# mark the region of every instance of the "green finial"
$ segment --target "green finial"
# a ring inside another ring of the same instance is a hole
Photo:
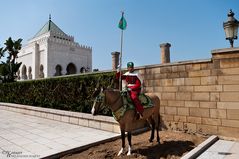
[[[49,14],[49,20],[48,31],[50,31],[51,27],[51,14]]]

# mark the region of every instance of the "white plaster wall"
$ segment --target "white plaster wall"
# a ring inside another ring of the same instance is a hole
[[[54,41],[49,43],[49,52],[48,56],[49,61],[48,62],[48,66],[49,76],[54,76],[55,72],[56,72],[55,69],[56,65],[61,65],[62,69],[62,74],[65,75],[67,71],[66,70],[67,66],[69,63],[73,63],[76,67],[77,73],[80,73],[80,69],[83,67],[87,68],[88,66],[91,70],[92,65],[91,60],[91,50],[89,49],[78,48],[77,46],[67,44],[63,44]]]
[[[27,70],[26,71],[27,76],[28,74],[28,69],[29,67],[33,67],[32,59],[32,55],[34,51],[34,47],[31,43],[30,45],[22,47],[23,48],[19,51],[18,58],[17,57],[16,62],[22,62],[22,63],[19,69],[20,71],[20,78],[22,74],[22,69],[23,65],[25,65]]]
[[[40,65],[42,64],[44,68],[44,77],[50,77],[54,76],[55,72],[55,68],[57,64],[61,65],[62,69],[62,75],[65,75],[67,66],[69,63],[73,63],[76,67],[77,73],[80,73],[80,69],[83,67],[88,68],[90,72],[91,70],[92,72],[92,49],[88,47],[79,45],[80,44],[73,42],[75,41],[68,41],[57,38],[53,38],[55,37],[49,33],[45,34],[29,41],[28,44],[21,49],[17,61],[23,63],[20,69],[21,72],[21,69],[24,64],[26,65],[27,69],[31,66],[33,71],[35,66],[36,66],[38,70],[40,69]],[[38,65],[33,59],[33,55],[31,55],[35,53],[35,43],[39,44],[39,50],[36,52],[39,53]],[[33,78],[38,76],[39,75],[33,74]],[[70,38],[73,40],[73,37]]]
[[[25,56],[19,57],[19,59],[22,63],[22,65],[20,67],[20,71],[23,70],[21,69],[23,65],[25,65],[27,69],[27,72],[30,65],[32,68],[32,52],[28,52],[30,53],[23,55]]]
[[[39,71],[40,74],[40,65],[44,65],[43,66],[44,77],[48,77],[47,74],[47,57],[46,57],[48,49],[47,48],[48,44],[47,46],[48,38],[44,36],[42,39],[39,39],[36,41],[39,45],[39,60],[38,58],[39,62],[39,65],[37,67],[39,68],[37,68]]]

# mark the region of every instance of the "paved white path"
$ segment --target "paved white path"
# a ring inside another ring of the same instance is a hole
[[[235,141],[219,140],[216,142],[204,152],[196,159],[239,159],[239,142]]]
[[[56,121],[23,114],[4,110],[0,110],[0,159],[19,159],[34,159],[41,158],[61,152],[86,145],[113,137],[119,136],[119,134],[100,130],[89,128],[71,124]]]

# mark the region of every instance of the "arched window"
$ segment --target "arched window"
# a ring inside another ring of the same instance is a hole
[[[27,70],[25,65],[23,65],[22,68],[22,79],[25,80],[27,79],[27,73],[26,75]]]
[[[74,64],[73,63],[69,63],[67,66],[66,71],[67,71],[66,75],[72,74],[76,74],[76,68]]]
[[[32,69],[29,65],[28,72],[28,78],[31,79],[32,79]]]
[[[42,64],[41,63],[40,68],[39,78],[44,78],[44,71],[43,73],[44,69],[44,68]]]
[[[59,65],[56,65],[55,69],[56,71],[54,75],[55,76],[61,76],[62,75],[62,71],[61,73],[62,69],[61,65],[57,64]]]

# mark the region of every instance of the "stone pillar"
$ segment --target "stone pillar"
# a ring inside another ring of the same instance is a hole
[[[112,70],[116,70],[118,65],[119,65],[119,58],[120,52],[113,52],[111,53],[112,57]]]
[[[161,52],[161,61],[162,65],[164,63],[170,63],[170,50],[171,44],[167,43],[162,43],[164,44],[160,44]]]
[[[215,76],[216,75],[221,75],[223,71],[219,70],[221,69],[238,68],[239,66],[239,47],[236,47],[232,48],[228,48],[212,50],[211,52],[212,54],[213,68],[218,69],[214,71],[214,73],[216,72]],[[237,82],[238,84],[239,86],[239,82]]]
[[[39,65],[40,61],[40,55],[39,48],[39,44],[35,43],[34,45],[34,49],[32,59],[33,64],[32,65],[32,77],[33,79],[37,79],[39,76],[39,69],[40,65],[39,67],[40,63]]]

